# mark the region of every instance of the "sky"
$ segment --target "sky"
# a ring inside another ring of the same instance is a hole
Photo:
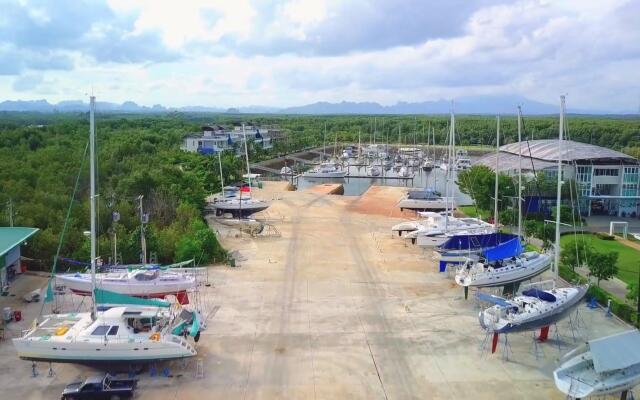
[[[46,99],[51,102],[84,99],[92,91],[100,101],[121,102],[130,100],[142,105],[236,107],[252,105],[283,107],[322,101],[374,101],[384,105],[482,95],[519,96],[556,105],[560,94],[566,94],[568,107],[614,111],[638,110],[640,103],[640,1],[636,0],[405,0],[401,1],[381,0],[179,0],[50,0],[0,0],[0,101]]]

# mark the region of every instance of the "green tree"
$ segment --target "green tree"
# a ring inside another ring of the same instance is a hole
[[[591,245],[583,240],[577,239],[574,237],[562,244],[561,248],[560,261],[562,265],[570,267],[573,272],[577,266],[578,267],[587,264],[588,260],[590,260],[593,253],[593,249]]]
[[[590,258],[588,261],[588,266],[591,275],[597,277],[597,286],[599,287],[601,280],[607,280],[616,275],[618,271],[617,261],[619,255],[615,252],[595,252],[595,251],[590,254]]]

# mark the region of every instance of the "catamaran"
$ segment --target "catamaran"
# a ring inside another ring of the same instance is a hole
[[[37,361],[87,363],[114,362],[148,362],[177,359],[195,356],[197,353],[194,347],[182,337],[186,330],[196,339],[201,328],[196,312],[192,314],[191,328],[187,328],[187,321],[183,320],[178,315],[162,310],[170,306],[167,302],[135,298],[111,292],[103,292],[95,286],[95,274],[97,261],[95,151],[95,97],[90,97],[90,153],[91,263],[91,281],[92,311],[47,315],[41,317],[41,321],[35,320],[31,328],[23,331],[21,336],[12,340],[19,357],[23,359]],[[132,305],[111,307],[105,310],[98,310],[98,296],[102,293],[108,294],[112,297],[106,302],[130,302]],[[51,301],[52,293],[50,279],[45,302]]]

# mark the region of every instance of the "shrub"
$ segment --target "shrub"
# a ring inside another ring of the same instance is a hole
[[[608,233],[598,232],[595,234],[599,239],[606,240],[615,240],[615,236],[607,234]]]
[[[638,320],[638,317],[634,308],[627,304],[622,300],[612,295],[606,291],[596,286],[590,286],[587,295],[595,298],[598,303],[605,307],[607,306],[608,300],[611,300],[611,312],[628,323],[636,324]]]

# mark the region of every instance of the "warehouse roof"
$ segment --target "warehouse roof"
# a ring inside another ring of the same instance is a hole
[[[563,140],[563,146],[562,159],[564,163],[579,161],[590,161],[600,163],[608,162],[615,163],[634,163],[638,161],[627,154],[598,146],[567,140]],[[522,156],[522,170],[540,170],[557,166],[557,162],[559,154],[558,147],[558,140],[539,140],[523,141],[521,150]],[[519,142],[501,146],[498,163],[500,171],[514,170],[518,168],[518,160]],[[476,164],[485,165],[495,170],[496,163],[496,153],[490,153],[477,160]]]
[[[564,139],[562,157],[563,161],[589,160],[598,159],[623,159],[634,160],[634,158],[626,154],[606,148],[594,145]],[[522,142],[522,155],[528,157],[534,158],[547,161],[557,161],[559,155],[557,138],[549,140],[534,140]],[[518,155],[519,147],[519,143],[516,142],[499,147],[502,152]]]
[[[25,241],[30,237],[35,234],[38,230],[37,228],[19,227],[0,227],[0,257],[4,256],[7,253],[12,249]]]

